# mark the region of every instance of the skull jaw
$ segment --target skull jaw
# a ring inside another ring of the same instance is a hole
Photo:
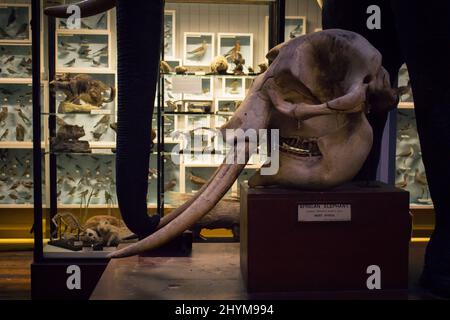
[[[361,113],[354,117],[351,122],[334,132],[317,139],[317,145],[320,151],[321,155],[300,156],[280,148],[279,165],[279,170],[277,174],[269,176],[263,176],[259,170],[249,181],[250,187],[267,186],[276,185],[315,190],[320,189],[327,189],[335,187],[353,179],[361,168],[371,149],[373,136],[372,130],[364,114]]]

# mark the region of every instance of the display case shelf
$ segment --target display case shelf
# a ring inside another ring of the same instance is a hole
[[[0,78],[0,84],[32,84],[32,79],[30,78]]]
[[[411,210],[434,210],[434,206],[432,205],[425,205],[415,204],[411,204],[410,207]]]
[[[18,141],[3,141],[1,142],[0,143],[0,149],[32,149],[33,147],[33,143],[30,141],[16,142]],[[44,149],[45,148],[45,144],[43,141],[40,147]]]
[[[81,68],[77,67],[73,68],[61,67],[57,67],[56,70],[57,73],[61,73],[82,74],[116,74],[116,70],[109,68]]]
[[[410,102],[412,103],[406,102],[400,102],[398,106],[399,109],[414,109],[414,103]]]
[[[66,36],[75,35],[109,35],[110,33],[110,31],[106,29],[105,30],[95,29],[97,30],[81,29],[58,29],[55,31],[59,34],[68,35]]]

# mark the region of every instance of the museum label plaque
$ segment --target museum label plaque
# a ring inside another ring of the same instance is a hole
[[[326,204],[298,204],[298,222],[321,222],[344,221],[351,221],[351,204],[345,204],[330,203]]]

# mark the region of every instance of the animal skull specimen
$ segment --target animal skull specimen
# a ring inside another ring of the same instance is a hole
[[[274,48],[266,56],[272,62],[267,71],[256,78],[243,103],[223,129],[279,129],[280,139],[280,164],[278,174],[271,176],[264,176],[258,173],[249,180],[250,186],[281,185],[312,189],[330,188],[351,180],[361,168],[372,146],[372,131],[364,112],[383,112],[395,106],[398,100],[396,92],[390,86],[388,74],[381,64],[382,58],[379,52],[357,33],[340,30],[328,30],[292,39]],[[111,254],[111,257],[125,257],[158,247],[190,227],[216,205],[238,177],[245,164],[224,162],[210,179],[192,199],[161,219],[158,231],[137,243]],[[257,145],[248,142],[234,144],[233,154],[246,153],[246,160],[256,150]]]

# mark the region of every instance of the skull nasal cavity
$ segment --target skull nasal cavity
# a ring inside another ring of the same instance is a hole
[[[372,81],[372,77],[371,75],[367,75],[363,80],[363,83],[366,84],[370,83]]]

